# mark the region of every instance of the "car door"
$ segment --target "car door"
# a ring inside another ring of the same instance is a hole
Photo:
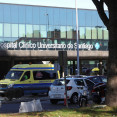
[[[22,87],[24,92],[24,94],[31,94],[32,90],[32,86],[31,75],[30,71],[25,71],[20,81],[20,87]]]
[[[83,94],[84,88],[85,88],[85,84],[83,79],[77,79],[75,80],[74,80],[76,85],[77,85],[78,92],[82,94]]]
[[[91,81],[89,79],[85,79],[85,82],[88,88],[89,96],[89,98],[91,98],[92,92],[92,90],[95,84]]]

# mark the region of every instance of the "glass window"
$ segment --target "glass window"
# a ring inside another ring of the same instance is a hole
[[[91,26],[91,23],[92,19],[91,21],[92,15],[92,11],[90,10],[85,10],[85,16],[86,14],[85,18],[86,26]],[[93,15],[93,17],[94,17],[94,16]]]
[[[5,5],[1,4],[0,5],[0,22],[3,22],[3,6]]]
[[[98,30],[98,39],[102,39],[102,28],[97,28]]]
[[[86,39],[91,39],[91,28],[90,27],[86,27]]]
[[[23,72],[24,71],[9,71],[5,77],[5,79],[14,79],[19,80]]]
[[[66,25],[66,9],[61,8],[60,11],[60,25]]]
[[[92,89],[94,85],[94,83],[88,80],[85,80],[89,90],[93,90]]]
[[[0,38],[0,43],[5,41],[4,40],[3,38]],[[1,49],[2,44],[0,47]]]
[[[85,86],[84,83],[85,82],[81,79],[77,79],[79,80],[74,80],[75,84],[78,86]]]
[[[97,16],[98,20],[98,26],[104,26],[103,22],[102,21],[99,16],[100,15]]]
[[[52,71],[33,71],[34,80],[39,80],[52,79],[57,79],[58,76],[57,76],[56,72]]]
[[[18,24],[12,24],[12,37],[18,37]]]
[[[109,38],[108,30],[105,28],[103,29],[104,35],[104,40],[108,40]]]
[[[41,25],[40,28],[40,32],[41,38],[47,38],[47,30],[45,25]]]
[[[4,37],[11,37],[11,24],[4,24]]]
[[[32,24],[32,6],[26,6],[26,23]]]
[[[72,39],[73,35],[73,31],[72,26],[67,26],[67,37],[68,39]]]
[[[19,6],[19,23],[25,23],[25,15],[26,17],[25,12],[25,6]]]
[[[39,25],[33,25],[33,33],[35,38],[39,38],[39,33],[40,33],[39,29]]]
[[[18,6],[14,5],[11,5],[11,22],[14,23],[18,23]]]
[[[22,81],[24,81],[30,79],[30,71],[26,71],[23,76],[21,80]]]
[[[33,20],[33,24],[39,24],[39,16],[40,12],[39,11],[39,7],[33,7],[32,11],[33,13],[33,18],[32,16]]]
[[[55,31],[55,38],[60,38],[60,27],[59,26],[55,26],[54,33]]]
[[[73,23],[72,19],[73,15],[72,17],[72,9],[67,9],[67,25],[72,25],[72,21]]]
[[[26,37],[32,37],[33,32],[32,27],[32,25],[26,25]]]
[[[59,20],[60,17],[59,12],[59,8],[53,8],[54,16],[54,25],[59,25],[60,23],[60,18]]]
[[[76,12],[73,8],[73,17],[72,15],[73,19],[73,26],[76,26]],[[79,19],[78,20],[79,22]]]
[[[92,20],[92,25],[93,27],[98,26],[98,15],[97,11],[92,11],[92,18],[91,22]]]
[[[25,25],[21,24],[19,24],[19,37],[25,37],[25,33],[26,35],[25,30]]]
[[[93,27],[92,30],[92,39],[97,39],[97,28]]]
[[[76,39],[76,27],[77,26],[73,27],[73,38]]]
[[[79,16],[78,15],[79,21],[79,26],[85,26],[86,24],[86,20],[85,22],[86,17],[85,13],[86,14],[85,10],[79,10],[78,14]]]
[[[79,30],[80,35],[80,39],[85,39],[85,27],[81,27],[79,28],[80,32]]]
[[[61,26],[60,29],[60,38],[66,38],[66,26]]]
[[[3,24],[0,24],[0,37],[3,37]]]
[[[5,3],[4,8],[4,22],[8,22],[6,23],[11,22],[11,17],[10,12],[11,8],[10,10],[10,5],[6,5]]]
[[[49,26],[49,28],[47,33],[48,37],[47,35],[48,38],[53,38],[54,37],[54,33],[53,26]]]
[[[47,16],[46,13],[47,15],[46,7],[40,7],[40,24],[46,24],[47,22]]]
[[[53,25],[53,8],[47,8],[47,13],[46,18],[48,26],[49,25]]]

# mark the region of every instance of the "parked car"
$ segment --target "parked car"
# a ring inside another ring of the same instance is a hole
[[[105,103],[105,98],[107,87],[106,89],[106,84],[104,83],[98,83],[94,85],[92,92],[92,98],[93,102],[97,104],[104,103]]]
[[[75,104],[76,102],[77,104],[80,98],[80,96],[84,97],[84,96],[88,97],[86,98],[89,99],[91,98],[91,94],[93,87],[96,83],[93,81],[94,80],[92,79],[96,77],[91,77],[93,76],[89,77],[75,78],[74,77],[70,78],[66,78],[67,92],[67,99],[71,101],[70,102]],[[65,87],[65,83],[64,78],[60,78],[62,79],[56,79],[52,84],[50,87],[49,93],[50,101],[53,104],[57,104],[58,101],[64,100]]]
[[[102,82],[106,84],[107,82],[107,77],[105,76],[100,75],[98,76],[87,76],[88,79],[92,81],[96,84]]]

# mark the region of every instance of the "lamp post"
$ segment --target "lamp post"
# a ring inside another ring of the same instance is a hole
[[[75,0],[76,13],[76,32],[77,44],[77,75],[81,74],[80,73],[79,68],[79,45],[78,32],[78,18],[77,5],[77,0]]]

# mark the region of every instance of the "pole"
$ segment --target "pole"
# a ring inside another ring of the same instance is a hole
[[[75,0],[76,12],[76,31],[77,43],[77,75],[79,75],[79,45],[78,32],[78,18],[77,5],[77,0]]]

